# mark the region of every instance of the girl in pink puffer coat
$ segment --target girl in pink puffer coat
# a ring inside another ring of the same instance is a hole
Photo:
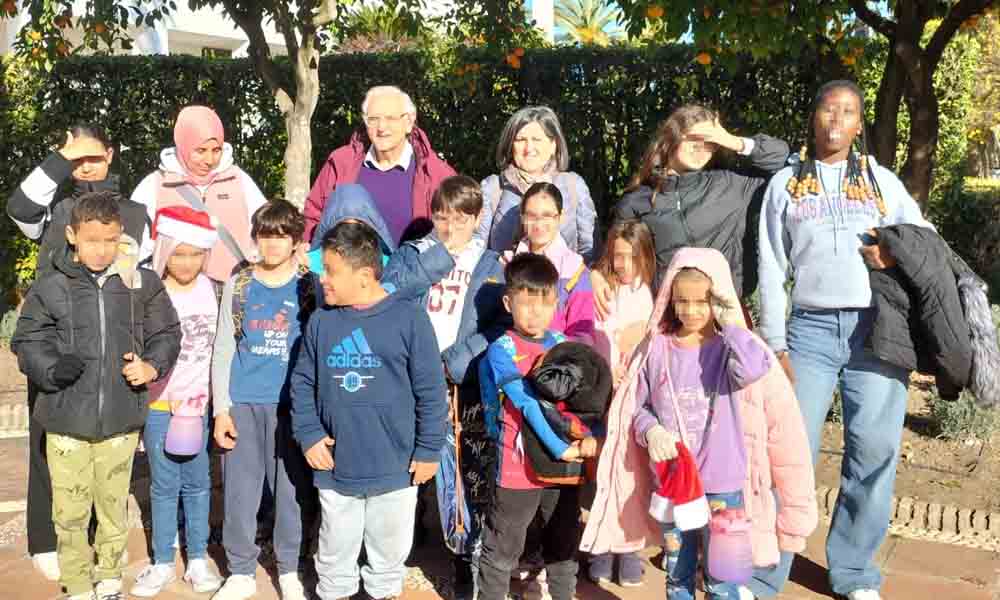
[[[798,552],[804,550],[806,537],[816,528],[818,518],[814,487],[814,473],[806,434],[792,386],[766,344],[755,335],[743,331],[742,338],[750,336],[767,360],[761,377],[733,392],[746,450],[747,471],[742,488],[745,511],[752,522],[751,539],[754,566],[768,566],[778,563],[780,551]],[[597,473],[597,490],[580,546],[583,551],[597,554],[607,552],[624,553],[663,543],[662,527],[649,515],[649,504],[654,484],[648,451],[638,443],[633,427],[633,420],[639,407],[635,399],[641,372],[649,357],[671,299],[674,278],[684,268],[695,268],[710,277],[712,296],[720,299],[723,306],[740,307],[726,260],[717,250],[685,248],[678,251],[669,265],[647,328],[647,335],[634,354],[624,381],[617,389],[609,411],[607,437],[600,454]],[[739,309],[722,310],[714,306],[714,318],[722,331],[746,324]]]

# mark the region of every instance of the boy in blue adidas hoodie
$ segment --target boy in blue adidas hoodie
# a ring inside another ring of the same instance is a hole
[[[412,546],[417,486],[434,477],[444,441],[447,410],[445,378],[434,330],[424,308],[399,294],[389,295],[379,283],[382,269],[378,236],[365,224],[349,222],[335,225],[322,240],[324,271],[321,281],[327,307],[315,312],[308,325],[291,381],[293,434],[311,467],[319,493],[322,516],[319,545],[315,560],[318,582],[317,593],[321,600],[333,600],[353,596],[359,589],[358,555],[364,541],[368,563],[360,572],[368,596],[379,600],[400,595],[406,570],[404,562]]]

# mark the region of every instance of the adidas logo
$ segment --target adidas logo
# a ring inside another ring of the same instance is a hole
[[[373,353],[362,330],[358,328],[353,331],[350,336],[346,337],[338,344],[332,350],[326,361],[329,368],[377,368],[382,366],[382,362],[378,355]]]

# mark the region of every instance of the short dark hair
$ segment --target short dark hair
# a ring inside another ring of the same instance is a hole
[[[82,223],[90,221],[98,221],[103,224],[122,223],[120,208],[119,204],[123,197],[117,192],[105,190],[101,191],[84,193],[79,196],[70,214],[70,225],[76,232]]]
[[[273,199],[256,210],[251,219],[251,237],[255,240],[263,236],[290,236],[295,243],[302,241],[305,229],[305,221],[303,216],[295,206],[286,200],[282,199]]]
[[[69,131],[74,138],[86,137],[94,139],[100,142],[106,149],[111,148],[111,141],[105,130],[100,126],[94,123],[86,122],[78,122],[71,126]]]
[[[522,253],[517,255],[506,265],[504,273],[507,293],[516,293],[520,291],[527,291],[533,294],[546,294],[551,291],[555,291],[558,284],[559,275],[555,266],[548,258],[543,255],[531,253]]]
[[[551,183],[543,181],[540,181],[533,184],[524,192],[520,207],[522,213],[529,200],[535,196],[544,194],[551,197],[561,215],[563,208],[564,200],[561,192],[557,186]]]
[[[456,175],[444,179],[432,196],[431,205],[431,214],[445,211],[449,209],[473,216],[478,216],[482,209],[484,201],[480,184],[468,176]]]
[[[329,251],[338,254],[355,270],[366,267],[372,268],[376,279],[380,279],[382,274],[382,256],[379,236],[373,228],[361,222],[340,222],[323,236],[321,244],[323,252]]]

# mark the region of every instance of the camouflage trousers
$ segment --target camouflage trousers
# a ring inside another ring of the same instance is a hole
[[[127,509],[133,461],[139,438],[137,431],[94,442],[49,432],[46,441],[46,449],[53,490],[53,520],[57,537],[57,550],[62,584],[70,595],[88,593],[98,581],[121,578],[123,569],[122,560],[128,533]],[[89,547],[88,534],[92,507],[98,518],[94,548]]]

